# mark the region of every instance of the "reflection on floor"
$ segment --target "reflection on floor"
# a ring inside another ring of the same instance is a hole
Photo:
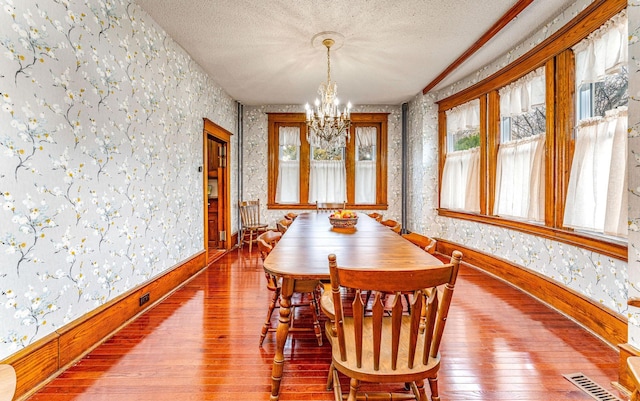
[[[223,256],[226,252],[226,250],[222,249],[209,249],[208,252],[208,257],[207,264],[209,265],[211,264]]]
[[[233,250],[211,264],[207,269],[165,300],[124,328],[33,396],[31,401],[103,401],[140,401],[269,400],[272,365],[275,347],[275,333],[269,333],[262,348],[258,346],[261,329],[267,310],[269,296],[260,259],[255,248],[250,255],[246,246],[244,250]],[[439,379],[440,394],[443,401],[482,400],[585,401],[593,399],[561,376],[566,373],[581,372],[614,394],[624,399],[610,384],[617,379],[618,355],[615,350],[558,313],[508,285],[468,267],[461,267],[441,350],[443,363]],[[319,348],[313,333],[291,334],[285,348],[285,361],[280,400],[334,400],[333,394],[326,390],[326,378],[331,358],[328,341]],[[310,314],[306,308],[296,308],[296,325],[310,324]],[[273,324],[279,316],[274,312]]]

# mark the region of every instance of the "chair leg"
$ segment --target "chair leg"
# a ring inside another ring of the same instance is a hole
[[[350,378],[350,390],[349,395],[347,399],[347,401],[357,401],[357,394],[360,384],[358,380],[354,378]]]
[[[333,386],[333,373],[335,369],[334,366],[333,361],[330,366],[328,375],[327,380],[327,389],[328,391],[332,390]]]
[[[249,232],[249,251],[251,254],[252,249],[253,237],[253,230],[250,229]]]
[[[273,291],[273,295],[271,300],[269,306],[267,317],[263,326],[261,333],[259,346],[262,346],[264,339],[265,339],[271,325],[271,320],[272,314],[276,306],[280,293],[280,288],[275,288],[277,290]]]
[[[428,400],[424,387],[424,380],[420,380],[415,382],[410,383],[411,390],[418,401],[428,401]]]
[[[431,400],[434,401],[440,401],[440,399],[438,391],[438,384],[437,379],[438,381],[437,375],[436,377],[430,378],[429,379],[429,384],[431,392]]]
[[[334,397],[335,401],[343,401],[341,386],[338,375],[338,371],[334,367],[333,372],[333,377],[332,381],[333,383]]]
[[[310,294],[311,298],[311,306],[310,304],[313,320],[314,330],[317,340],[319,346],[322,346],[322,335],[318,319],[318,315],[317,311],[318,309],[317,300],[315,296],[315,291]]]

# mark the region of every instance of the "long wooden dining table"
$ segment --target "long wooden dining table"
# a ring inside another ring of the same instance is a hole
[[[272,370],[272,386],[270,400],[278,400],[284,365],[284,350],[290,326],[291,300],[295,279],[316,279],[329,280],[329,271],[328,254],[335,254],[339,266],[344,266],[375,269],[380,268],[404,268],[440,265],[442,262],[363,213],[358,213],[358,223],[354,228],[348,229],[333,228],[329,221],[329,212],[310,212],[299,215],[264,261],[264,270],[282,278],[282,285],[280,298],[279,321],[276,331],[276,349]]]

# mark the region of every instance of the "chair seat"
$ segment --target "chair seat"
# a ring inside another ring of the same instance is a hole
[[[381,347],[380,364],[379,370],[375,370],[373,364],[373,358],[363,358],[361,367],[357,367],[355,351],[354,329],[353,318],[345,317],[343,323],[346,343],[347,361],[340,361],[339,341],[330,341],[333,348],[333,363],[335,368],[348,376],[359,380],[384,383],[407,382],[419,380],[429,375],[430,371],[437,372],[440,362],[440,354],[435,358],[429,358],[426,364],[422,363],[421,358],[424,341],[424,333],[418,335],[414,364],[412,368],[408,368],[408,350],[404,347],[400,347],[397,365],[395,371],[391,367],[391,347]],[[365,317],[363,331],[363,355],[373,355],[373,341],[367,340],[373,338],[372,319]],[[410,316],[403,316],[402,321],[400,344],[409,344],[409,335]],[[391,318],[385,318],[383,322],[382,337],[391,338]]]

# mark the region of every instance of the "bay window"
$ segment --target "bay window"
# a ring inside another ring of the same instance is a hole
[[[571,244],[622,260],[627,259],[627,130],[628,74],[626,1],[606,0],[587,7],[569,23],[508,66],[461,92],[439,101],[440,215],[497,225]],[[472,163],[471,152],[478,152],[479,173],[477,181],[468,179]],[[479,118],[469,114],[462,118],[458,111],[479,101]],[[477,195],[468,195],[477,183],[480,188],[479,206],[467,204]],[[478,128],[466,121],[480,121]]]

